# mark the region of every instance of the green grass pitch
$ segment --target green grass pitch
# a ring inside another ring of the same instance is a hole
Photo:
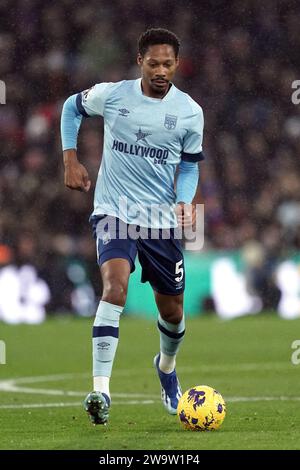
[[[10,326],[0,323],[0,339],[6,342],[7,365],[0,365],[0,449],[95,449],[99,450],[128,449],[180,450],[225,449],[300,449],[300,393],[299,382],[300,366],[291,364],[292,342],[300,337],[300,320],[284,321],[269,313],[231,321],[223,321],[213,316],[187,319],[187,332],[177,363],[177,369],[183,390],[195,385],[206,384],[219,390],[227,403],[227,415],[221,429],[215,432],[188,432],[180,426],[177,416],[171,416],[166,413],[160,401],[160,388],[152,363],[153,357],[157,351],[159,342],[155,322],[127,316],[121,320],[120,340],[111,383],[113,405],[109,425],[93,427],[82,408],[81,401],[92,388],[90,375],[91,363],[91,319],[52,318],[40,326]]]

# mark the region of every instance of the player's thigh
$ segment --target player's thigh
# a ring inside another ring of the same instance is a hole
[[[100,267],[109,260],[118,258],[127,259],[130,265],[131,272],[133,272],[135,268],[135,264],[134,264],[137,251],[136,244],[136,240],[131,239],[128,234],[128,224],[127,224],[116,217],[104,215],[104,216],[93,217],[95,218],[92,222],[93,233],[96,240],[97,260]]]
[[[131,266],[128,260],[124,258],[113,258],[106,261],[100,266],[100,270],[101,274],[103,287],[102,300],[119,305],[124,305],[126,300],[129,278],[131,270]]]
[[[102,243],[98,241],[98,265],[99,263],[103,289],[102,296],[102,300],[118,305],[124,305],[126,300],[130,273],[134,271],[135,267],[134,262],[134,249],[129,240],[127,243],[123,240],[112,240],[109,250],[106,246],[99,246]]]
[[[103,289],[102,300],[120,305],[125,303],[130,273],[135,270],[135,259],[137,250],[136,245],[136,241],[125,236],[120,236],[121,231],[126,231],[126,226],[119,224],[119,220],[110,216],[105,216],[105,218],[100,218],[94,230],[96,236],[97,258],[101,273]]]
[[[127,288],[131,271],[131,266],[128,260],[124,258],[113,258],[104,262],[100,267],[100,271],[103,283],[103,287],[106,288],[110,285],[117,284],[121,284]]]
[[[142,282],[149,282],[155,292],[163,295],[172,296],[180,296],[184,291],[185,282],[184,261],[182,249],[180,240],[176,240],[172,236],[168,239],[162,240],[148,239],[139,241],[137,245],[139,258],[142,268]]]

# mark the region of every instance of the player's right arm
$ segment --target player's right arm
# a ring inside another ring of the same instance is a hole
[[[112,83],[100,83],[80,93],[71,96],[65,101],[62,112],[61,119],[61,133],[65,171],[65,185],[69,188],[82,191],[89,191],[91,184],[87,170],[78,160],[77,155],[77,138],[81,123],[82,117],[99,116],[103,116],[106,100],[109,94],[116,84]]]
[[[82,116],[78,109],[76,102],[77,95],[72,95],[65,101],[62,112],[61,119],[61,134],[63,150],[64,170],[65,168],[64,179],[65,184],[68,188],[86,192],[90,189],[91,183],[87,170],[78,160],[77,155],[77,138],[79,130],[81,124]]]

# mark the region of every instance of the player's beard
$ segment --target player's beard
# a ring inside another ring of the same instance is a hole
[[[161,83],[154,81],[156,80],[151,80],[151,87],[154,92],[159,96],[163,96],[168,92],[169,88],[169,81],[165,80],[162,80]]]

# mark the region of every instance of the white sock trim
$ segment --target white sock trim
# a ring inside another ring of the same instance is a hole
[[[113,326],[118,327],[119,323],[120,316],[122,313],[124,307],[118,306],[104,301],[100,301],[96,314],[94,322],[94,326],[99,326],[103,325],[108,326]]]
[[[93,387],[94,391],[96,391],[107,394],[110,398],[110,394],[109,387],[110,377],[102,376],[96,376],[94,377],[93,378]]]
[[[167,373],[171,373],[175,369],[176,363],[176,355],[170,356],[162,352],[160,352],[160,355],[159,368],[162,372]]]

